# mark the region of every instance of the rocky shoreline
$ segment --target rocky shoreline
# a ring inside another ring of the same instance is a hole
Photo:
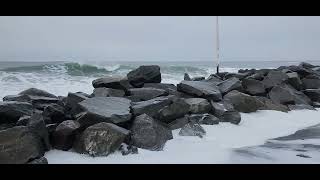
[[[314,109],[320,106],[320,66],[316,66],[306,63],[301,63],[297,66],[283,66],[276,69],[243,69],[236,73],[225,73],[213,74],[208,77],[192,77],[185,73],[184,80],[177,85],[161,83],[161,74],[159,66],[142,66],[128,73],[126,77],[117,77],[111,76],[97,79],[92,82],[94,89],[91,95],[81,92],[70,93],[66,96],[56,96],[40,89],[32,88],[21,92],[17,95],[7,95],[0,104],[0,164],[44,164],[48,163],[43,154],[52,149],[67,151],[72,149],[76,152],[95,156],[106,156],[116,151],[120,151],[124,155],[139,153],[138,148],[154,151],[161,151],[168,140],[173,139],[172,130],[180,129],[179,136],[197,136],[201,138],[207,134],[201,125],[219,125],[219,123],[228,123],[239,124],[241,120],[241,113],[248,113],[260,110],[273,110],[285,112],[300,109]]]

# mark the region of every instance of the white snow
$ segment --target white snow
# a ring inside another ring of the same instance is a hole
[[[49,164],[111,164],[162,164],[173,163],[177,164],[230,163],[239,163],[232,153],[233,148],[237,148],[264,144],[266,140],[282,136],[289,135],[300,129],[320,123],[320,111],[304,110],[298,110],[287,113],[272,111],[260,111],[248,114],[242,113],[242,120],[239,125],[235,125],[228,123],[221,123],[218,125],[211,125],[203,126],[207,132],[205,138],[180,136],[178,134],[179,130],[173,131],[174,139],[167,142],[163,151],[157,152],[139,149],[139,154],[131,154],[123,157],[119,152],[110,155],[106,157],[91,157],[87,155],[79,154],[69,151],[51,150],[44,155],[48,160]],[[295,158],[291,159],[284,155],[284,161],[290,159],[289,163],[294,163]],[[281,155],[286,153],[280,153],[276,155],[281,159]],[[297,157],[296,161],[303,159]],[[316,158],[317,161],[320,162],[320,158]],[[255,163],[254,158],[251,162]]]

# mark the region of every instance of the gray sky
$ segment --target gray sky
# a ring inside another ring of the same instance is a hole
[[[76,60],[106,60],[115,57],[126,60],[157,60],[161,59],[176,60],[211,60],[215,55],[215,20],[216,16],[206,17],[182,17],[157,16],[129,17],[50,17],[24,17],[14,16],[10,17],[0,16],[0,61],[13,60],[65,60],[69,59]],[[220,18],[221,52],[222,59],[229,60],[249,60],[262,59],[266,60],[297,59],[320,60],[320,17],[283,17],[279,16],[269,17],[241,17],[228,16]]]

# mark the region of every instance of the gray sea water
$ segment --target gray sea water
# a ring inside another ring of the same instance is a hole
[[[162,76],[162,82],[176,84],[183,80],[184,73],[189,73],[191,77],[196,76],[203,76],[207,77],[216,71],[216,62],[212,61],[195,61],[191,62],[173,61],[169,62],[165,60],[163,61],[156,61],[150,62],[138,61],[130,62],[120,61],[116,62],[108,61],[67,62],[61,61],[25,62],[0,62],[0,98],[2,99],[4,96],[9,95],[16,94],[28,88],[34,87],[45,90],[56,95],[66,96],[68,92],[76,92],[80,91],[88,93],[92,93],[93,89],[91,82],[95,79],[107,75],[125,75],[130,71],[142,65],[160,65]],[[236,72],[240,69],[249,69],[254,68],[258,69],[263,68],[275,68],[284,65],[298,65],[301,61],[224,61],[220,63],[221,71]],[[320,61],[306,61],[313,64],[320,65]]]

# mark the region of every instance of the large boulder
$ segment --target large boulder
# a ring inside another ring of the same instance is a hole
[[[235,110],[239,111],[240,112],[248,113],[257,111],[259,108],[263,106],[263,103],[256,98],[247,94],[245,94],[235,90],[233,90],[224,96],[224,99],[228,101],[233,104]]]
[[[148,100],[161,96],[167,96],[168,94],[168,92],[166,90],[153,88],[133,88],[129,90],[129,97],[133,97],[137,100],[135,101],[144,101]]]
[[[104,122],[108,122],[116,124],[122,123],[130,120],[131,119],[131,115],[130,111],[131,101],[125,98],[115,97],[94,97],[83,101],[79,103],[80,107],[84,110],[85,113],[77,119],[79,123],[80,123],[82,127],[87,127],[97,123]]]
[[[265,106],[260,107],[259,110],[272,110],[284,112],[288,112],[289,110],[287,106],[280,104],[279,104],[272,102],[272,100],[265,97],[257,96],[256,98],[261,101],[264,105]]]
[[[184,80],[187,81],[191,81],[191,78],[189,74],[188,73],[184,73]]]
[[[153,88],[165,90],[169,95],[174,95],[178,96],[180,92],[177,91],[177,87],[173,84],[163,83],[145,83],[143,87],[148,88]]]
[[[179,98],[180,99],[177,99],[173,100],[173,103],[167,106],[166,106],[159,110],[158,115],[158,119],[163,122],[165,123],[169,123],[178,118],[182,117],[189,112],[190,105],[185,102],[184,100]]]
[[[300,90],[304,87],[301,85],[303,85],[301,80],[298,74],[299,73],[293,72],[289,73],[287,73],[288,79],[288,83],[296,89],[299,90]]]
[[[92,94],[93,97],[122,97],[126,94],[125,93],[123,90],[119,89],[115,89],[109,88],[101,87],[99,88],[95,88]]]
[[[18,94],[21,95],[26,95],[35,96],[46,97],[53,98],[57,98],[56,96],[43,90],[38,89],[34,88],[30,88],[28,89],[23,91]]]
[[[218,84],[218,86],[222,94],[225,94],[233,90],[242,90],[242,85],[239,79],[235,77],[231,77],[233,78],[230,78]]]
[[[59,123],[63,122],[66,118],[65,116],[65,112],[64,107],[61,106],[57,104],[53,104],[48,106],[47,106],[42,113],[43,117],[44,116],[46,124],[55,123]]]
[[[11,101],[9,102],[0,102],[0,124],[7,123],[16,123],[19,119],[21,117],[25,115],[29,116],[32,114],[33,110],[32,104],[24,102],[19,102]]]
[[[201,76],[197,76],[199,77],[195,77],[191,78],[191,81],[200,81],[205,80],[205,77]]]
[[[306,62],[301,62],[299,65],[299,66],[307,69],[311,69],[316,67],[320,67],[318,66],[316,66]]]
[[[320,102],[320,89],[307,89],[303,91],[304,94],[308,96],[311,100],[316,102]]]
[[[80,93],[68,93],[68,95],[66,99],[66,108],[72,116],[73,116],[81,112],[81,109],[79,105],[77,104],[87,99],[89,98]]]
[[[216,101],[220,101],[222,99],[222,95],[218,87],[213,83],[202,81],[183,81],[177,85],[177,87],[178,91],[186,93],[194,96],[201,97],[212,100]]]
[[[202,113],[206,113],[210,112],[212,108],[208,100],[201,98],[189,98],[185,99],[185,101],[189,106],[190,107],[189,110],[190,113],[198,114]]]
[[[273,87],[269,93],[269,97],[274,103],[287,105],[288,104],[306,104],[311,105],[311,101],[306,95],[299,91],[298,91],[291,86],[289,85],[284,84],[280,85]]]
[[[93,81],[92,84],[94,88],[98,88],[102,87],[116,89],[120,89],[126,91],[130,88],[132,87],[129,83],[128,79],[124,77],[118,76],[105,76],[107,77],[100,78]]]
[[[154,151],[160,151],[164,149],[165,143],[169,140],[173,138],[172,131],[167,127],[160,122],[154,119],[146,114],[142,114],[142,115],[136,117],[133,123],[131,130],[131,144],[137,147]]]
[[[68,120],[64,121],[58,125],[52,134],[52,144],[55,149],[63,150],[66,151],[72,148],[74,141],[80,127],[80,124],[76,121],[71,120]]]
[[[313,75],[309,75],[302,79],[302,83],[304,88],[307,89],[319,89],[320,87],[320,76]]]
[[[146,114],[152,117],[156,117],[158,114],[159,110],[168,105],[172,103],[172,99],[169,97],[159,97],[146,101],[144,101],[133,103],[132,107],[132,111],[135,116],[137,116],[145,113]]]
[[[43,152],[37,138],[36,138],[32,132],[30,132],[28,128],[24,126],[17,126],[15,127],[0,131],[0,164],[23,164],[27,163],[32,160],[40,157],[43,156]]]
[[[207,82],[214,83],[216,85],[222,82],[221,76],[220,78],[219,76],[215,74],[211,74],[205,81]]]
[[[4,101],[11,101],[24,102],[28,102],[32,104],[35,108],[43,110],[45,107],[51,104],[57,103],[59,100],[58,98],[46,97],[42,96],[38,96],[22,94],[20,95],[9,95],[4,97],[3,100]]]
[[[273,70],[269,72],[267,76],[263,79],[262,83],[263,83],[266,89],[270,89],[275,86],[279,85],[288,81],[288,75],[282,72],[282,71]]]
[[[102,122],[89,127],[76,139],[74,146],[74,150],[79,153],[83,153],[88,154],[92,156],[106,156],[115,151],[119,149],[121,145],[129,134],[129,131],[125,129],[110,123],[108,123]]]
[[[182,136],[197,136],[201,138],[203,138],[204,135],[206,135],[206,131],[204,129],[200,124],[192,122],[190,122],[183,127],[181,129],[179,132],[179,135]]]
[[[43,115],[39,113],[34,113],[30,118],[28,122],[27,126],[32,133],[34,133],[35,136],[41,144],[42,149],[45,151],[46,151],[50,150],[51,146],[49,137],[49,133],[45,123]]]
[[[242,85],[246,93],[250,94],[251,95],[264,95],[266,94],[266,90],[264,85],[261,81],[251,78],[246,78],[242,80]]]
[[[226,101],[216,102],[211,101],[212,109],[213,114],[217,117],[218,117],[220,122],[229,122],[233,124],[239,124],[241,121],[241,116],[239,112],[234,109],[233,105],[229,102]]]
[[[138,68],[129,72],[127,75],[128,80],[131,85],[138,88],[143,87],[144,83],[160,83],[161,81],[161,76],[160,67],[156,65],[151,65],[149,66],[141,66]]]
[[[188,123],[189,123],[189,117],[188,115],[184,115],[186,116],[177,119],[169,123],[168,125],[171,130],[173,130],[181,128]]]

